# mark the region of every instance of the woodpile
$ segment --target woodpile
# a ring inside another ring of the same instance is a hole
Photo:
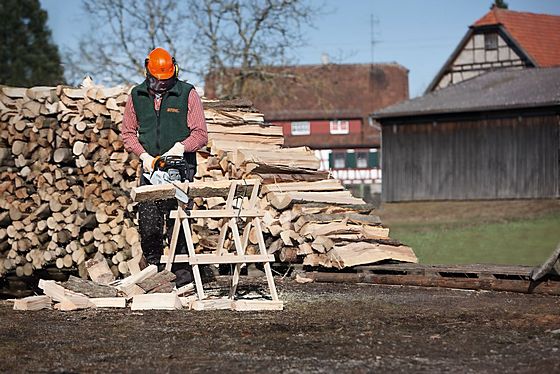
[[[275,253],[280,262],[301,263],[305,265],[340,268],[388,260],[416,262],[416,258],[411,249],[389,238],[389,229],[382,226],[379,217],[372,215],[373,208],[361,200],[351,196],[338,180],[326,179],[309,182],[289,182],[264,185],[261,189],[261,209],[265,210],[262,229],[266,247],[269,253]],[[193,216],[197,217],[206,211],[214,209],[224,203],[228,190],[223,187],[231,185],[227,179],[220,181],[196,181],[192,183],[185,183],[182,187],[195,201]],[[194,232],[192,236],[196,253],[202,253],[214,250],[220,239],[221,230],[228,218],[204,218],[192,218]],[[166,186],[142,186],[134,189],[132,194],[137,201],[172,198],[175,190]],[[248,236],[247,254],[258,254],[257,227],[251,226]],[[238,198],[236,208],[243,208],[249,197],[245,187],[241,184],[237,189],[235,194]],[[233,249],[233,239],[226,236],[225,247]]]
[[[131,198],[141,166],[137,157],[125,151],[119,134],[129,87],[106,88],[85,80],[80,89],[62,86],[24,88],[0,87],[0,276],[11,270],[19,276],[30,275],[37,269],[52,266],[78,270],[80,276],[87,277],[86,262],[106,260],[105,276],[117,278],[139,273],[143,269],[134,202]],[[314,266],[341,267],[387,259],[417,261],[412,250],[389,238],[389,232],[372,213],[372,207],[353,197],[338,180],[329,179],[328,172],[318,171],[319,161],[307,147],[283,149],[282,128],[265,124],[263,116],[244,100],[204,101],[209,137],[208,147],[197,153],[198,169],[196,180],[202,187],[193,196],[196,209],[211,209],[224,204],[226,196],[205,197],[204,182],[214,186],[221,180],[255,178],[262,179],[260,206],[267,211],[263,226],[267,247],[282,262],[299,262]],[[213,251],[225,220],[199,219],[193,226],[197,252]],[[255,235],[249,235],[248,253],[256,249]],[[239,188],[238,204],[242,205],[248,199]],[[231,245],[231,238],[226,238],[226,245]]]
[[[85,276],[85,261],[99,253],[107,258],[111,270],[116,277],[130,273],[129,265],[140,258],[141,252],[129,192],[134,187],[139,163],[138,159],[125,151],[119,132],[124,107],[128,94],[124,87],[106,88],[85,81],[82,88],[63,87],[0,88],[0,275],[13,269],[18,276],[31,275],[35,269],[40,269],[48,265],[79,270],[80,275]]]
[[[172,282],[175,278],[174,274],[165,270],[158,273],[156,265],[150,265],[140,272],[124,279],[117,283],[105,284],[72,276],[66,282],[60,283],[50,280],[40,280],[38,285],[44,292],[44,296],[32,296],[20,299],[14,300],[14,310],[34,310],[54,308],[63,311],[93,308],[123,308],[130,304],[132,310],[151,309],[171,309],[192,308],[191,303],[197,298],[193,295],[195,287],[191,284],[175,290]],[[135,293],[128,293],[125,289],[129,291],[134,288],[130,286],[136,286]],[[93,279],[96,275],[91,274]]]

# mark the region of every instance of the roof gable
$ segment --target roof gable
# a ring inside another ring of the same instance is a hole
[[[560,16],[522,12],[517,12],[494,7],[472,25],[426,89],[426,93],[436,90],[444,77],[452,72],[455,61],[465,48],[467,44],[475,35],[484,34],[488,32],[497,32],[506,42],[519,59],[514,65],[522,65],[526,67],[549,67],[560,66]],[[473,70],[486,71],[496,69],[509,68],[506,66],[496,66],[490,61],[490,67],[473,67]]]
[[[485,26],[502,25],[517,42],[530,56],[535,61],[539,67],[543,67],[560,66],[560,16],[554,15],[519,12],[493,7],[488,13],[474,23],[471,27],[476,28]]]

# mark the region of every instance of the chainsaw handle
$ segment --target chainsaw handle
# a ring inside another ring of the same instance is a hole
[[[160,155],[156,155],[158,156],[155,156],[153,161],[152,164],[152,170],[154,171],[158,169],[162,169],[165,165],[165,160]],[[157,169],[156,167],[157,165]]]

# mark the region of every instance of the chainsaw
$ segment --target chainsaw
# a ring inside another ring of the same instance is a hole
[[[175,197],[180,201],[186,204],[188,201],[188,196],[180,184],[186,180],[186,162],[182,156],[173,156],[157,156],[153,162],[153,171],[150,173],[144,173],[144,177],[153,185],[160,185],[169,183],[174,185],[176,190]]]

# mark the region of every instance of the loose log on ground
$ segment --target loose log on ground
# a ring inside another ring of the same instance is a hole
[[[104,284],[108,284],[116,279],[113,274],[108,265],[107,261],[103,255],[98,252],[94,257],[86,262],[86,267],[89,275],[92,280],[97,283]]]
[[[72,291],[80,293],[93,298],[108,297],[117,297],[117,290],[114,288],[106,285],[95,283],[95,282],[79,278],[71,275],[68,280],[69,281],[63,283],[63,287]]]
[[[38,296],[30,296],[25,298],[14,300],[14,305],[13,310],[33,310],[50,309],[52,305],[52,301],[51,297],[44,295],[40,295]]]

